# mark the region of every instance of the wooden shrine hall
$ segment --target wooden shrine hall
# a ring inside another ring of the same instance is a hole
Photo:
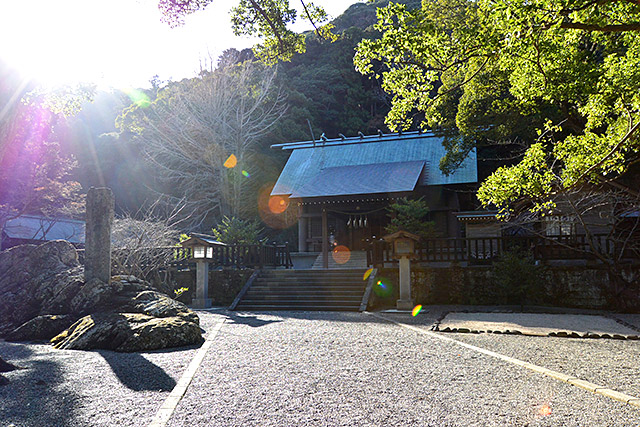
[[[454,173],[445,176],[439,169],[439,162],[446,152],[442,144],[442,138],[429,133],[413,132],[409,133],[366,136],[288,143],[272,145],[273,148],[291,151],[290,156],[270,195],[288,197],[292,206],[298,206],[298,252],[303,253],[322,253],[322,267],[327,268],[329,251],[336,245],[346,246],[350,251],[364,250],[369,242],[386,234],[384,229],[390,220],[387,209],[390,203],[401,197],[423,197],[430,209],[430,220],[435,222],[435,229],[438,237],[460,237],[460,225],[454,213],[474,208],[467,192],[460,192],[478,181],[476,153],[472,151]]]

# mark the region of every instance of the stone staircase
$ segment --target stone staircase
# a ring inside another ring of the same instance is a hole
[[[342,269],[340,270],[264,270],[254,280],[250,287],[237,304],[234,310],[245,311],[300,310],[309,311],[359,311],[366,285],[363,276],[366,269],[356,269],[350,270]]]
[[[328,267],[330,270],[341,269],[346,269],[350,270],[357,269],[367,269],[367,258],[366,251],[351,251],[346,257],[344,253],[339,253],[334,256],[331,252],[328,255]],[[322,264],[322,253],[315,260],[312,269],[317,270],[323,269]]]

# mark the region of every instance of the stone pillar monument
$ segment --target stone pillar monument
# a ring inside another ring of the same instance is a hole
[[[209,283],[208,279],[209,273],[209,260],[198,260],[196,270],[196,286],[195,299],[193,297],[191,307],[199,309],[203,309],[210,308],[212,304],[212,300],[208,296],[208,289]]]
[[[399,260],[399,298],[397,301],[397,310],[412,310],[414,306],[411,296],[411,285],[410,280],[411,276],[410,269],[410,259],[406,256],[402,256]]]
[[[97,188],[91,187],[87,195],[86,202],[85,258],[85,283],[96,278],[108,284],[111,276],[111,231],[114,215],[114,197],[110,188]]]
[[[420,237],[416,235],[402,230],[400,230],[392,234],[387,235],[382,238],[386,241],[393,243],[393,257],[399,260],[399,298],[396,304],[398,310],[402,311],[411,310],[413,307],[413,301],[411,297],[411,281],[410,260],[417,257],[415,244],[419,241]]]

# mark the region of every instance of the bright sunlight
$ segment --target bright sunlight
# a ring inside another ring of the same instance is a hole
[[[196,75],[201,66],[207,67],[226,49],[233,46],[238,49],[251,47],[258,39],[234,36],[231,31],[228,12],[237,2],[230,0],[217,0],[214,6],[188,17],[184,26],[173,29],[161,22],[156,0],[121,0],[99,1],[73,0],[58,1],[44,0],[25,0],[3,3],[0,21],[0,38],[6,41],[0,47],[0,57],[25,77],[32,79],[45,86],[72,85],[79,83],[93,83],[103,87],[149,87],[149,80],[156,74],[161,80],[179,79]],[[327,9],[336,17],[354,1],[340,2],[327,2]],[[296,29],[300,31],[309,29],[302,26]]]

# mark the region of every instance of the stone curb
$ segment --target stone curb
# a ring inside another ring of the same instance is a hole
[[[583,334],[579,334],[574,332],[559,331],[546,334],[537,334],[522,332],[518,330],[506,330],[502,331],[482,330],[474,330],[466,328],[454,328],[446,327],[441,330],[438,323],[432,327],[432,331],[448,333],[469,333],[473,334],[488,333],[508,335],[518,335],[548,337],[569,338],[607,339],[624,340],[640,340],[640,336],[634,335],[604,334],[597,334],[589,332]]]
[[[440,340],[456,344],[477,352],[487,355],[530,370],[577,387],[624,403],[640,409],[640,398],[623,393],[556,371],[536,365],[479,347],[469,344],[414,326],[402,323],[371,312],[364,312],[367,314],[408,329]]]
[[[211,347],[213,340],[217,335],[225,321],[224,318],[212,328],[206,340],[198,350],[185,371],[182,375],[177,384],[162,405],[151,422],[147,427],[165,427],[178,404],[186,392],[195,374],[203,361],[208,349]]]

